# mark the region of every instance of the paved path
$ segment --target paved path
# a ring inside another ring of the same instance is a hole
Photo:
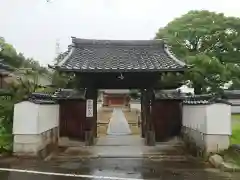
[[[26,159],[15,159],[9,160],[0,159],[0,180],[83,180],[81,179],[88,180],[135,180],[240,180],[240,173],[235,173],[221,172],[218,170],[210,168],[209,166],[202,162],[196,161],[182,151],[181,147],[181,142],[177,139],[164,143],[157,144],[157,146],[151,147],[142,145],[141,138],[134,136],[107,136],[108,140],[100,142],[99,144],[93,147],[75,147],[71,150],[66,151],[49,161],[45,161]],[[97,157],[87,157],[92,154],[97,154]],[[86,153],[86,157],[81,156]],[[119,144],[115,144],[117,140]]]
[[[110,120],[107,131],[108,136],[109,135],[126,135],[131,134],[131,131],[128,123],[126,119],[124,114],[123,113],[122,109],[118,108],[114,108],[111,119]]]

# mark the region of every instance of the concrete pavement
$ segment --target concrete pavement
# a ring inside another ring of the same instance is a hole
[[[108,136],[109,135],[126,135],[131,134],[131,131],[128,123],[125,117],[121,108],[114,108],[111,119],[110,120],[107,131]]]

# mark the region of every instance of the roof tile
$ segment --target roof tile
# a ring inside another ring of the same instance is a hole
[[[125,71],[161,71],[178,70],[182,70],[186,68],[185,63],[175,58],[168,49],[166,45],[163,41],[159,40],[130,41],[124,40],[114,41],[116,40],[93,40],[81,39],[73,38],[73,42],[72,49],[68,51],[67,56],[65,52],[64,59],[59,64],[60,69],[64,71],[81,71],[85,72],[108,71],[114,72]]]

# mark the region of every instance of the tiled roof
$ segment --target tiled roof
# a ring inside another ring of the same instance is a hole
[[[0,59],[0,74],[2,75],[6,75],[10,74],[13,70],[14,69],[10,66],[6,64],[5,64],[3,59]]]
[[[85,89],[78,90],[70,89],[61,89],[57,90],[54,94],[53,97],[55,97],[55,98],[60,100],[61,99],[85,99]]]
[[[56,104],[56,100],[52,97],[52,93],[39,93],[35,92],[33,93],[32,93],[28,99],[28,101],[29,101],[36,104]]]
[[[177,59],[169,50],[166,44],[161,40],[136,40],[132,41],[128,40],[95,40],[72,38],[72,44],[69,49],[67,53],[64,53],[64,58],[56,67],[63,71],[86,72],[141,72],[145,71],[146,72],[153,71],[157,72],[164,71],[184,71],[186,67],[185,63]]]
[[[210,94],[206,94],[204,95],[198,95],[190,96],[186,96],[183,102],[183,104],[190,105],[205,105],[217,103],[222,103],[231,105],[232,104],[227,101],[223,99],[219,98],[214,95]]]
[[[35,103],[36,102],[49,102],[53,101],[54,102],[58,100],[71,99],[85,99],[85,92],[84,88],[83,90],[63,89],[59,89],[52,93],[45,93],[47,92],[40,93],[36,93],[36,92],[31,94],[29,98],[30,101]]]

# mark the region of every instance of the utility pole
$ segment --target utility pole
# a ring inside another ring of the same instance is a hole
[[[60,46],[60,40],[58,39],[56,40],[55,49],[55,53],[54,64],[58,64],[59,62],[59,58],[58,60],[60,53],[61,55]]]
[[[60,40],[58,38],[56,41],[56,44],[55,51],[57,57],[60,53]]]

